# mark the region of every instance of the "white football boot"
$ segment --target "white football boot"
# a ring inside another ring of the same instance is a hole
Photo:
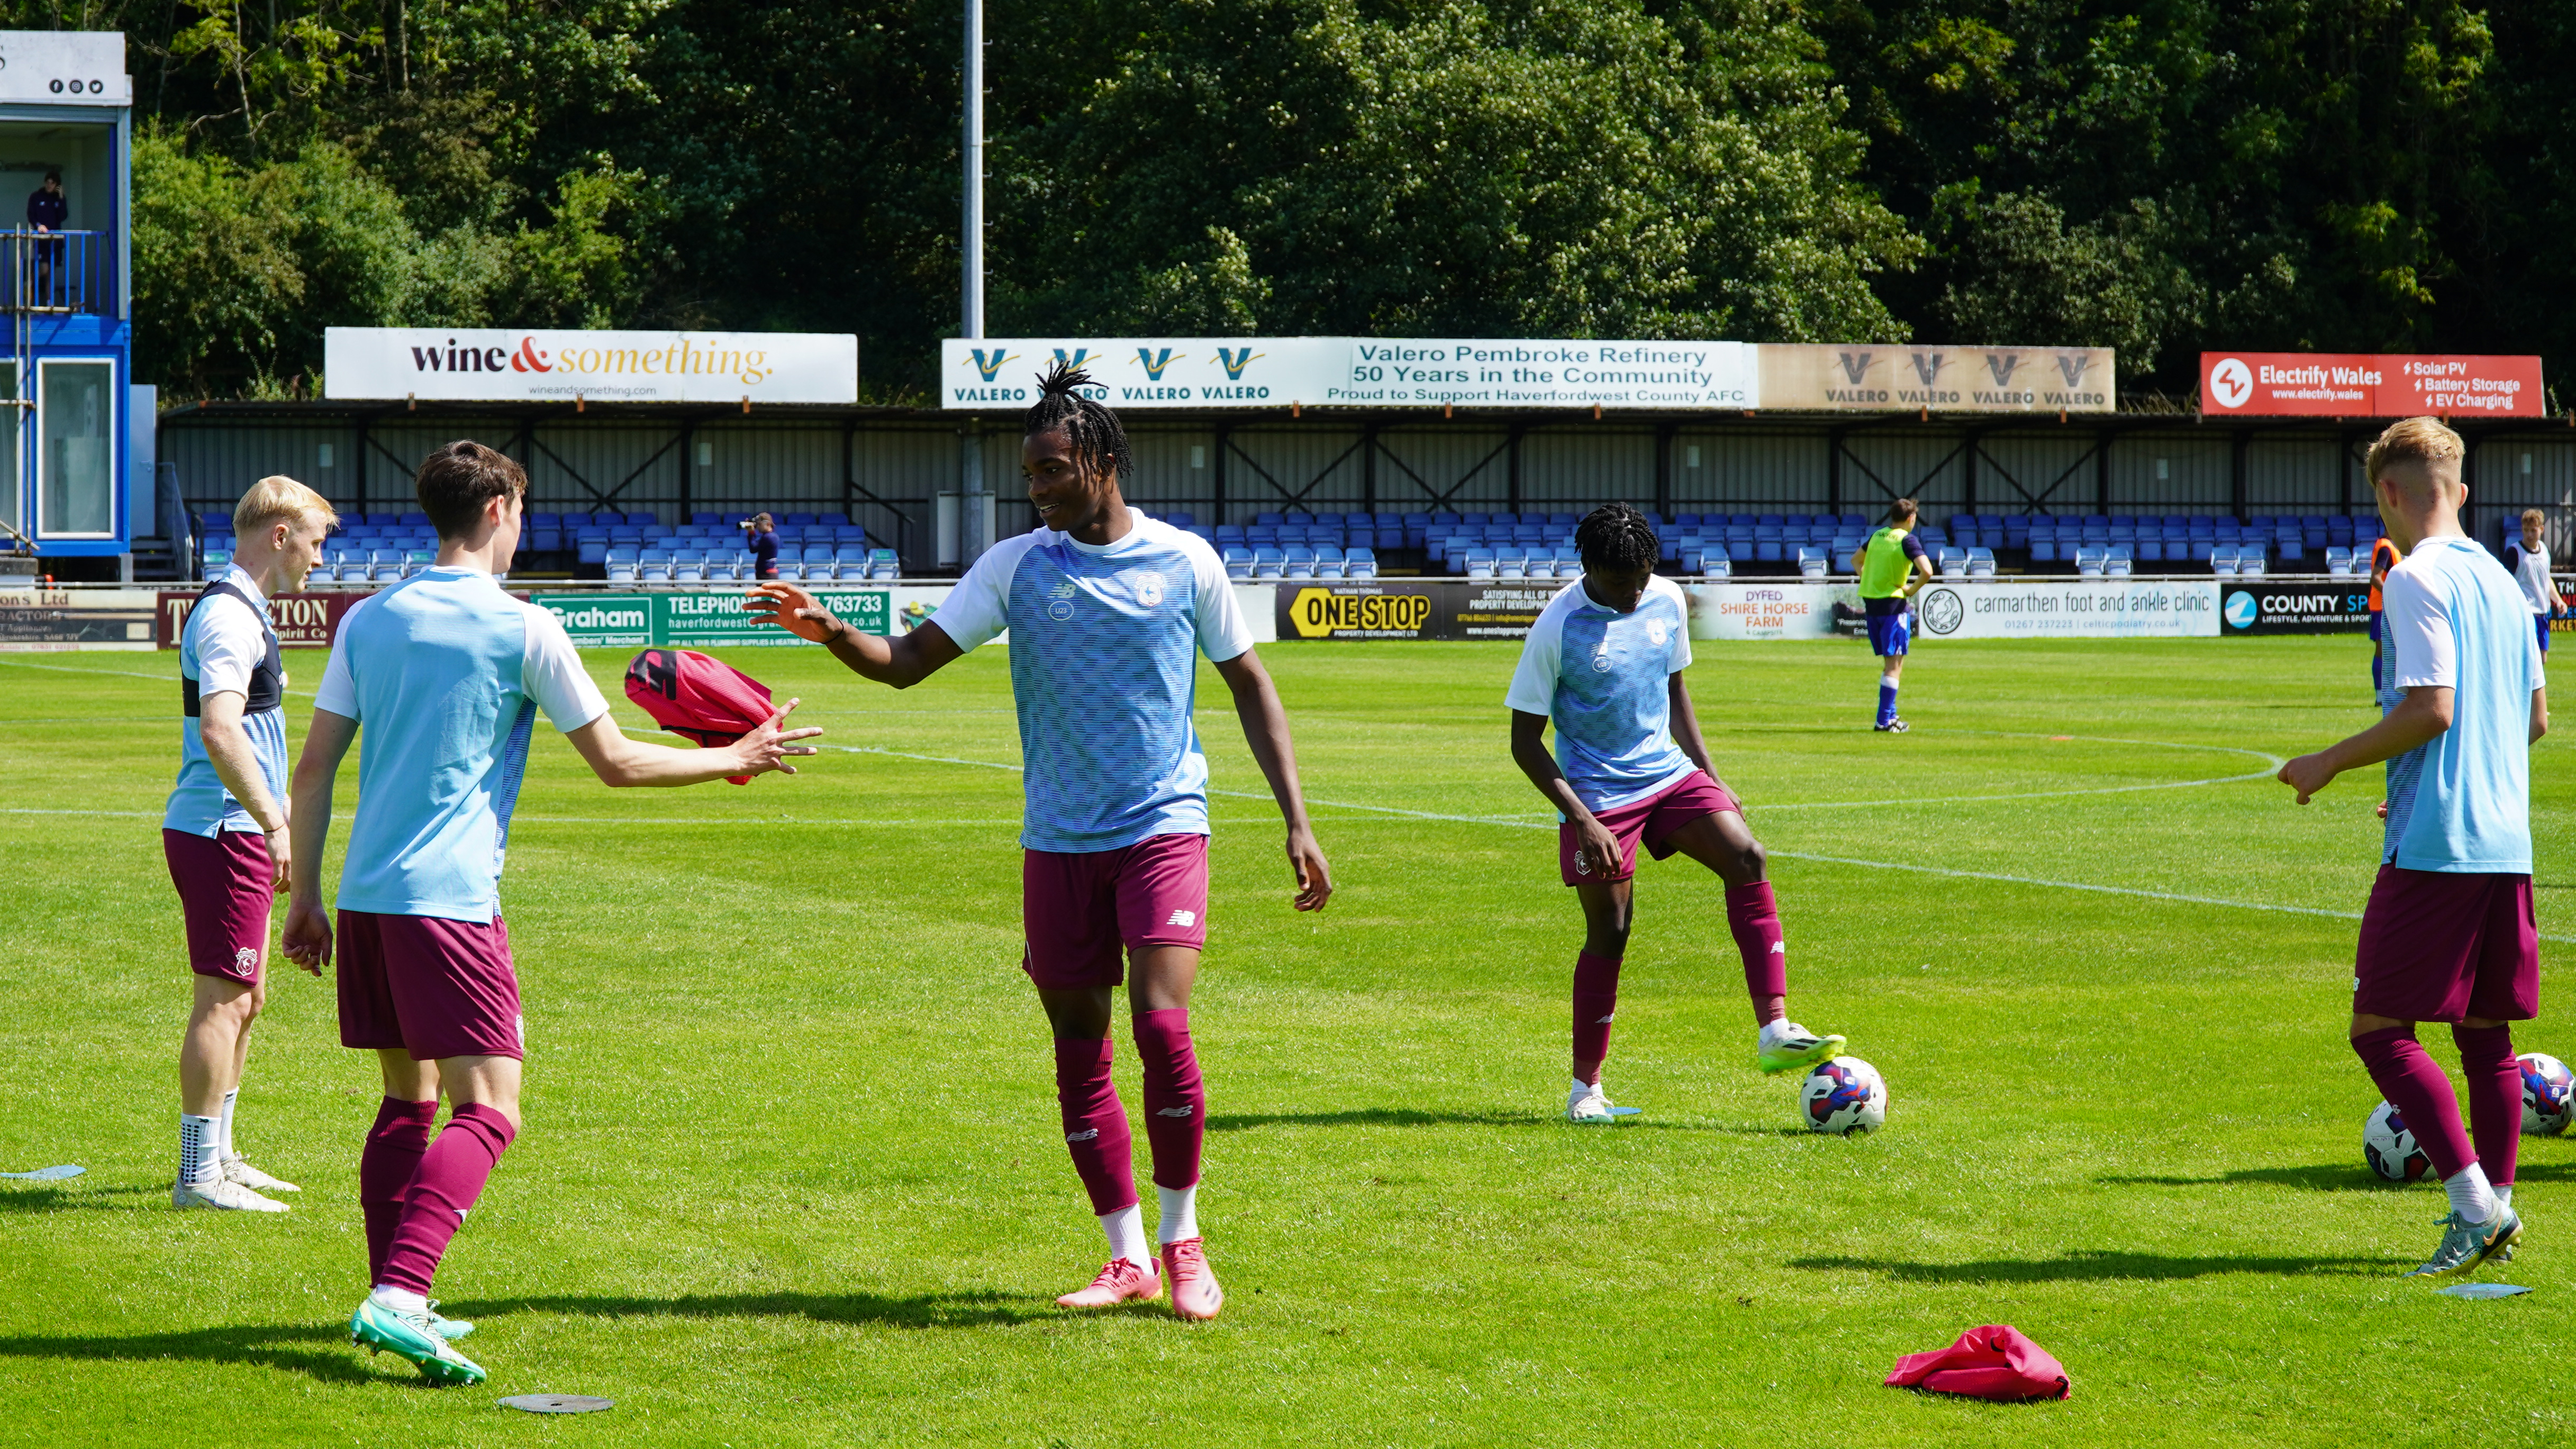
[[[290,1212],[289,1206],[262,1196],[239,1182],[220,1176],[203,1183],[175,1182],[172,1194],[172,1206],[179,1209],[195,1208],[272,1213]]]
[[[1566,1114],[1568,1122],[1585,1125],[1598,1125],[1609,1124],[1614,1120],[1615,1109],[1599,1084],[1579,1085],[1569,1092]]]
[[[297,1185],[274,1177],[251,1165],[237,1152],[222,1157],[222,1176],[233,1183],[258,1192],[301,1192]]]

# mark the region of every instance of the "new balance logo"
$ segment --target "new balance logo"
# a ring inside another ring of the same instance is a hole
[[[1157,1109],[1155,1115],[1163,1117],[1176,1118],[1187,1118],[1193,1115],[1194,1108],[1188,1105]]]
[[[1597,1020],[1594,1024],[1600,1024],[1604,1025],[1611,1024],[1614,1019],[1614,1015],[1605,1015]]]
[[[1100,1129],[1095,1128],[1076,1133],[1067,1134],[1066,1139],[1069,1143],[1088,1141],[1096,1139],[1100,1134]]]
[[[1770,954],[1785,954],[1785,941],[1775,941],[1770,948]]]
[[[1172,911],[1167,924],[1187,928],[1195,925],[1195,911],[1183,909]]]

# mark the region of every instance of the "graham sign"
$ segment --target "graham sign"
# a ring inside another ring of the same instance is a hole
[[[1116,409],[1235,409],[1277,406],[1739,409],[1757,406],[1755,347],[1744,343],[1518,339],[1326,338],[1094,338],[943,341],[941,406],[954,409],[1024,408],[1034,399],[1036,377],[1059,360],[1088,369],[1100,385],[1088,395]]]
[[[676,402],[850,404],[857,402],[857,338],[851,334],[733,333],[332,327],[325,330],[325,397],[332,399],[367,400]]]
[[[2206,352],[2201,357],[2201,394],[2203,415],[2384,417],[2481,415],[2537,418],[2544,406],[2540,360],[2537,356],[2488,356]]]

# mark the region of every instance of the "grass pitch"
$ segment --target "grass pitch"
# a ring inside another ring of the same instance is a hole
[[[1506,758],[1507,645],[1269,645],[1340,892],[1321,919],[1293,915],[1276,822],[1211,671],[1200,717],[1218,788],[1212,936],[1193,1016],[1213,1111],[1202,1219],[1231,1300],[1219,1323],[1053,1308],[1104,1256],[1056,1128],[1045,1027],[1017,963],[1016,741],[1003,652],[986,649],[902,695],[855,679],[818,651],[755,651],[735,661],[807,704],[835,747],[797,779],[612,794],[541,729],[504,890],[529,1015],[528,1123],[440,1275],[490,1385],[437,1392],[343,1338],[364,1278],[355,1163],[378,1093],[370,1060],[338,1048],[329,987],[281,969],[246,1080],[238,1137],[256,1163],[306,1188],[283,1219],[171,1212],[176,1043],[189,991],[156,822],[176,755],[172,655],[0,656],[0,845],[15,988],[0,1033],[0,1169],[87,1163],[71,1184],[0,1184],[0,1441],[39,1443],[1313,1445],[2566,1443],[2572,1424],[2553,1345],[2576,1242],[2576,1143],[2524,1139],[2524,1256],[2500,1273],[2531,1297],[2463,1303],[2395,1278],[2434,1246],[2439,1191],[2377,1186],[2357,1141],[2376,1094],[2344,1044],[2354,921],[2375,863],[2377,774],[2349,777],[2305,811],[2261,774],[2369,719],[2361,640],[1931,645],[1907,671],[1908,737],[1869,734],[1875,672],[1857,644],[1702,644],[1691,682],[1715,754],[1768,845],[1789,938],[1793,1012],[1886,1072],[1895,1104],[1881,1135],[1824,1140],[1793,1128],[1794,1079],[1762,1079],[1718,884],[1682,860],[1646,867],[1607,1083],[1646,1114],[1612,1130],[1563,1125],[1567,993],[1580,913],[1555,878],[1547,814]],[[2016,1323],[2068,1364],[2072,1401],[2010,1408],[1926,1399],[1879,1386],[1892,1360],[1985,1322]],[[2536,751],[2539,912],[2552,959],[2576,933],[2567,851],[2576,771],[2556,739]],[[494,1409],[503,1393],[606,1394],[611,1414],[549,1423]],[[2576,1032],[2544,1018],[2517,1043],[2576,1058]],[[589,659],[631,732],[651,728],[617,693],[622,656]]]

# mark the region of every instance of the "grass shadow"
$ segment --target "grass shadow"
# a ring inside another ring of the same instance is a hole
[[[143,1362],[179,1359],[278,1368],[336,1384],[399,1383],[405,1380],[377,1372],[347,1347],[347,1329],[335,1325],[305,1324],[235,1327],[134,1335],[26,1335],[0,1338],[0,1358],[69,1359],[105,1362]],[[337,1343],[337,1348],[305,1347]]]
[[[1877,1272],[1903,1281],[1942,1284],[1979,1284],[2137,1280],[2164,1281],[2231,1275],[2375,1277],[2390,1274],[2406,1265],[2393,1259],[2362,1257],[2184,1257],[2100,1250],[2077,1250],[2055,1258],[1935,1264],[1847,1257],[1790,1259],[1789,1266],[1812,1270]]]
[[[2098,1185],[2115,1186],[2197,1187],[2252,1184],[2283,1186],[2319,1192],[2400,1192],[2411,1186],[2432,1187],[2429,1177],[2419,1185],[2386,1182],[2361,1163],[2243,1169],[2210,1176],[2150,1175],[2102,1175],[2093,1179]],[[2522,1162],[2517,1166],[2517,1183],[2576,1180],[2576,1163]]]
[[[662,1298],[616,1295],[544,1295],[453,1302],[441,1310],[454,1316],[477,1319],[529,1312],[604,1317],[682,1317],[689,1318],[800,1317],[823,1323],[889,1326],[920,1329],[1010,1326],[1061,1316],[1049,1301],[1043,1309],[1033,1300],[992,1292],[897,1297],[865,1293],[828,1294],[781,1292],[761,1294],[688,1294]]]
[[[149,1200],[166,1196],[167,1188],[128,1186],[100,1186],[66,1187],[47,1184],[0,1188],[0,1212],[34,1213],[59,1211],[102,1210],[133,1211],[152,1206]]]

